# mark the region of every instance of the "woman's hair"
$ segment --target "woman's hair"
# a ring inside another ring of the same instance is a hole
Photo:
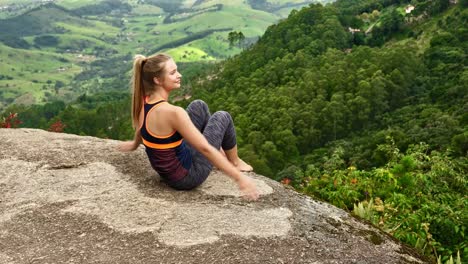
[[[142,55],[136,55],[134,59],[133,69],[132,86],[133,95],[132,98],[132,116],[133,126],[136,130],[138,128],[139,118],[140,112],[143,106],[143,101],[144,97],[154,91],[156,88],[154,84],[154,77],[161,77],[163,73],[165,66],[166,62],[172,58],[168,55],[160,53],[149,57],[146,57]]]

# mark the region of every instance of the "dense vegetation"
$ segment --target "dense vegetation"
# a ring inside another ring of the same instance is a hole
[[[181,7],[183,3],[183,1],[179,0],[147,0],[145,1],[140,1],[146,3],[160,7],[166,12],[171,13],[177,12]]]
[[[201,98],[208,102],[212,110],[230,110],[236,123],[241,155],[254,166],[256,172],[292,185],[300,191],[327,201],[367,219],[401,240],[443,261],[459,252],[462,259],[468,258],[468,246],[466,241],[468,148],[468,79],[466,52],[468,47],[466,26],[468,21],[467,0],[452,6],[447,0],[426,1],[422,0],[345,0],[327,6],[313,5],[291,13],[288,19],[270,27],[257,43],[240,54],[217,65],[211,64],[181,67],[185,83],[189,83],[193,98]],[[17,113],[25,126],[119,139],[130,139],[133,133],[130,126],[128,93],[108,93],[95,96],[82,95],[73,106],[58,102],[32,107],[14,106],[5,112]],[[404,9],[409,2],[415,6],[414,13],[406,14]],[[198,79],[205,66],[207,78]]]
[[[79,16],[85,16],[102,15],[111,13],[116,14],[125,14],[131,11],[132,7],[129,4],[119,0],[106,0],[96,4],[83,6],[72,11],[75,14]]]
[[[234,115],[241,146],[240,151],[254,166],[256,171],[291,184],[301,191],[315,196],[363,216],[401,240],[421,249],[428,255],[441,256],[442,261],[459,251],[462,259],[467,257],[466,226],[468,212],[466,208],[468,139],[466,106],[468,91],[466,64],[467,36],[466,28],[468,13],[462,4],[450,7],[447,1],[412,1],[419,10],[414,16],[402,14],[400,4],[411,1],[339,1],[335,6],[314,5],[291,14],[287,20],[270,27],[256,45],[221,65],[214,81],[195,87],[195,97],[204,99],[215,109],[227,109]],[[372,21],[361,20],[362,12],[377,13],[372,10],[378,10],[378,16]],[[353,34],[346,31],[351,26],[362,30]],[[373,29],[366,34],[361,32],[373,25]]]

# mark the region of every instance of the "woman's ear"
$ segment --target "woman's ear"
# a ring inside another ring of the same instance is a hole
[[[156,85],[160,85],[160,81],[159,78],[155,77],[153,77],[153,81]]]

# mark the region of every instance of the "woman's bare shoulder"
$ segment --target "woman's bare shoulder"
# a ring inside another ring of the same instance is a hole
[[[163,114],[166,115],[172,116],[174,117],[185,113],[185,110],[181,107],[173,105],[169,103],[164,103],[166,104],[162,104],[158,109],[158,112]]]
[[[173,105],[169,103],[166,103],[161,106],[161,107],[164,111],[168,112],[172,112],[177,113],[175,112],[186,111],[183,108],[175,105]]]

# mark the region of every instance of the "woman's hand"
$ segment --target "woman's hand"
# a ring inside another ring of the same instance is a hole
[[[244,175],[243,176],[238,182],[238,184],[239,188],[243,195],[243,199],[244,198],[248,200],[252,200],[254,201],[258,199],[259,198],[259,194],[255,184],[253,180],[250,178]]]
[[[135,142],[133,141],[125,141],[127,142],[123,142],[118,145],[117,149],[122,152],[129,152],[133,151],[137,149],[139,144],[135,144]]]
[[[120,143],[117,149],[122,152],[128,152],[136,150],[142,142],[140,131],[140,129],[138,129],[135,131],[134,140],[132,141],[128,141]]]

